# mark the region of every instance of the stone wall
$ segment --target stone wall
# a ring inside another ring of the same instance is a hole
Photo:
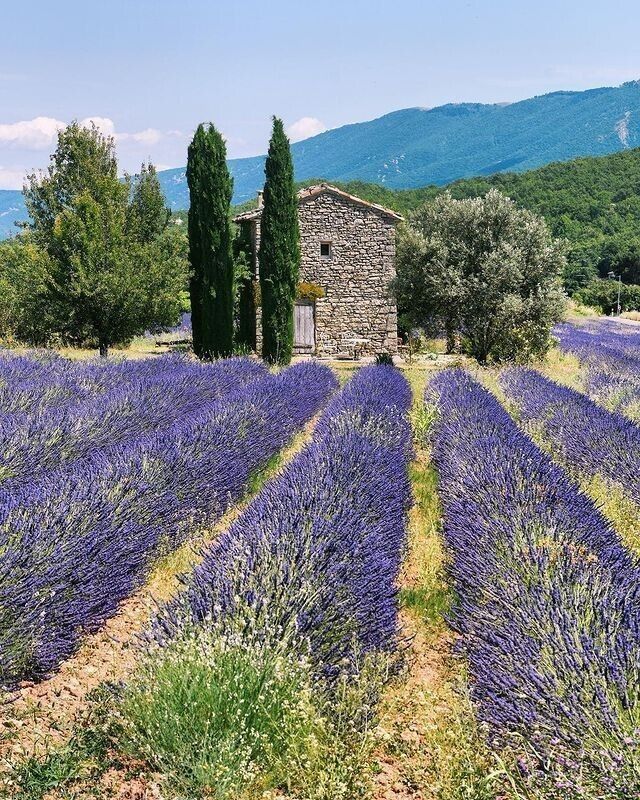
[[[388,287],[395,276],[395,221],[383,213],[327,191],[299,202],[301,253],[300,280],[319,284],[326,296],[316,301],[315,311],[317,356],[327,356],[344,352],[344,339],[359,338],[371,340],[368,348],[371,353],[397,351],[397,307]],[[331,259],[321,257],[320,242],[331,242]],[[261,352],[260,308],[258,310],[257,352]],[[259,246],[260,226],[259,219],[255,224],[255,253]]]
[[[395,275],[395,222],[376,210],[331,193],[325,192],[300,203],[299,211],[302,259],[299,279],[319,284],[326,294],[316,302],[316,342],[318,355],[334,354],[344,349],[340,342],[346,338],[362,338],[371,340],[370,349],[374,352],[397,350],[397,311],[395,302],[388,288]],[[331,259],[321,258],[320,242],[331,242]]]

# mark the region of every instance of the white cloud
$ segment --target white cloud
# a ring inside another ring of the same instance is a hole
[[[66,127],[67,123],[51,117],[40,116],[33,119],[11,123],[0,123],[0,144],[28,150],[51,150],[55,145],[58,132]],[[166,133],[154,128],[149,128],[134,132],[117,132],[115,124],[112,119],[99,116],[93,116],[82,119],[79,124],[88,128],[94,125],[105,135],[114,137],[117,142],[128,142],[145,146],[152,146],[157,144],[166,136],[176,137],[182,135],[177,131],[170,131]]]
[[[327,130],[327,126],[318,119],[313,117],[303,117],[290,125],[287,129],[287,133],[292,141],[299,141],[314,136]]]
[[[0,189],[16,189],[21,190],[23,186],[24,180],[27,170],[13,167],[5,168],[0,165]]]
[[[115,134],[116,141],[132,141],[138,143],[138,144],[151,145],[157,144],[163,137],[163,133],[157,129],[147,128],[145,130],[133,133],[123,133]]]
[[[115,136],[115,123],[109,118],[97,116],[92,117],[88,117],[80,121],[80,126],[88,128],[95,126],[105,136]]]
[[[24,174],[32,172],[34,167],[44,168],[48,155],[55,150],[58,133],[70,123],[52,117],[40,116],[32,119],[15,122],[0,123],[0,189],[22,189]],[[138,171],[142,158],[156,161],[169,162],[183,163],[181,132],[176,130],[162,130],[150,127],[140,130],[119,131],[113,119],[103,116],[89,116],[80,120],[78,124],[88,128],[93,125],[104,135],[113,137],[116,143],[118,160],[122,171]]]
[[[95,125],[104,135],[113,137],[118,142],[132,142],[147,146],[151,146],[157,144],[164,136],[163,132],[157,129],[149,128],[135,132],[117,132],[114,121],[109,118],[95,116],[83,119],[80,124],[85,127],[89,127]]]
[[[0,143],[28,149],[36,150],[49,148],[56,140],[58,131],[65,127],[65,123],[54,118],[41,116],[31,120],[5,124],[0,124]]]

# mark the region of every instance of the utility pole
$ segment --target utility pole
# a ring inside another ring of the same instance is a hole
[[[620,316],[621,312],[621,274],[617,275],[611,270],[608,274],[608,279],[618,279],[617,308],[617,316]]]

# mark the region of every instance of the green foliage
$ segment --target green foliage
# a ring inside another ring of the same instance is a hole
[[[24,198],[32,218],[29,237],[20,237],[15,246],[24,248],[18,259],[29,270],[30,298],[17,306],[16,331],[28,341],[40,344],[55,336],[72,343],[97,343],[103,356],[111,345],[125,343],[151,326],[176,324],[180,307],[180,293],[185,284],[186,268],[183,245],[166,230],[168,212],[163,207],[159,185],[152,166],[145,167],[130,193],[130,183],[118,180],[113,140],[104,136],[94,127],[88,129],[73,123],[59,133],[58,144],[46,174],[29,176]],[[39,248],[39,257],[32,249]]]
[[[127,212],[127,233],[130,239],[141,244],[149,244],[156,240],[166,228],[171,214],[165,203],[164,196],[153,164],[142,164],[140,175],[126,178],[131,188],[131,197]]]
[[[376,355],[375,360],[376,365],[388,365],[393,366],[393,358],[391,354],[387,352],[381,352]]]
[[[565,262],[562,245],[553,239],[543,220],[527,211],[518,209],[512,201],[493,189],[482,199],[456,200],[446,193],[413,214],[399,234],[395,289],[400,312],[416,327],[445,329],[451,350],[460,336],[462,348],[480,362],[512,360],[524,361],[544,353],[549,348],[551,327],[561,316],[565,304],[558,280]]]
[[[151,328],[174,327],[183,312],[190,310],[188,293],[186,293],[188,266],[188,241],[183,231],[173,226],[169,226],[148,245],[138,248],[138,264],[145,277],[141,282],[139,299],[141,303],[145,294],[144,325],[137,327]]]
[[[45,344],[47,339],[47,331],[55,326],[55,320],[51,315],[52,311],[47,299],[47,278],[50,273],[50,261],[48,255],[34,243],[32,238],[27,232],[19,236],[0,243],[0,338],[6,342],[17,340],[27,341],[39,345]]]
[[[246,348],[251,351],[256,349],[256,282],[252,266],[253,257],[250,226],[246,224],[241,224],[233,241],[236,311],[236,344]]]
[[[616,313],[617,308],[619,284],[617,280],[601,279],[596,278],[587,285],[579,290],[574,296],[579,302],[597,309],[606,314]],[[623,283],[620,288],[620,301],[621,311],[640,310],[640,285]]]
[[[265,167],[264,207],[261,219],[261,233],[259,254],[263,336],[263,357],[270,363],[286,364],[290,362],[293,348],[293,309],[298,281],[300,254],[297,201],[289,142],[285,134],[282,121],[274,117],[272,135]]]
[[[640,233],[633,234],[630,229],[621,234],[617,234],[605,242],[601,251],[601,259],[598,265],[599,272],[601,277],[607,277],[609,272],[614,272],[616,276],[620,275],[623,283],[640,285]]]
[[[221,135],[212,124],[200,124],[197,129],[188,151],[187,178],[191,201],[188,219],[189,255],[192,271],[190,286],[194,353],[200,358],[206,359],[230,355],[233,350],[234,272],[231,244],[230,204],[233,191],[233,183],[227,168],[225,143]]]
[[[29,226],[33,233],[34,240],[47,251],[52,258],[62,258],[54,232],[59,215],[70,208],[76,198],[87,192],[97,204],[109,206],[117,195],[122,202],[122,192],[127,193],[127,189],[118,181],[114,142],[112,138],[103,136],[95,126],[87,128],[74,122],[59,132],[57,147],[50,159],[50,166],[44,175],[33,173],[27,177],[27,185],[24,191],[25,202],[32,221]],[[114,184],[119,184],[121,188],[116,188]]]
[[[215,798],[233,798],[261,777],[267,784],[278,785],[286,776],[285,764],[297,757],[296,748],[305,742],[314,724],[314,715],[309,703],[303,670],[264,650],[255,653],[223,640],[208,641],[205,633],[173,645],[146,662],[138,681],[131,682],[121,708],[123,723],[122,744],[132,754],[145,759],[155,769],[174,778],[175,789],[195,795],[209,788]]]
[[[640,283],[640,154],[640,148],[598,157],[580,158],[572,161],[554,163],[522,173],[505,173],[456,181],[443,188],[434,186],[398,191],[360,181],[333,183],[346,191],[369,201],[381,204],[406,215],[446,191],[455,199],[461,199],[485,196],[492,187],[512,198],[518,205],[544,217],[553,235],[568,241],[567,262],[563,275],[565,288],[571,294],[597,276],[604,277],[610,270],[622,274],[623,282]]]

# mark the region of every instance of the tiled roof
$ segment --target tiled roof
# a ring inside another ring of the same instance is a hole
[[[303,188],[298,191],[297,195],[299,204],[326,192],[330,193],[348,200],[354,203],[374,210],[385,216],[397,221],[402,221],[403,217],[396,212],[379,205],[367,201],[331,185],[324,183]],[[258,207],[240,214],[234,217],[234,222],[257,219],[261,216],[263,207]]]

